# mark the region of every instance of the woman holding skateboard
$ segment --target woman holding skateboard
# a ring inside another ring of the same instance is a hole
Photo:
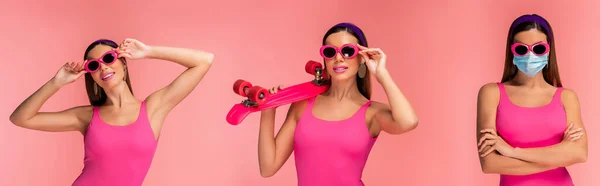
[[[84,185],[88,186],[103,185],[141,186],[152,161],[164,120],[170,111],[184,99],[198,84],[210,68],[213,60],[213,54],[195,50],[157,46],[149,46],[134,39],[125,39],[120,45],[110,40],[99,40],[90,44],[84,54],[84,62],[75,63],[71,62],[64,64],[53,77],[39,89],[19,105],[10,117],[11,122],[20,127],[36,130],[53,132],[70,131],[79,131],[84,135],[85,153],[84,167],[81,174],[74,182],[74,186]],[[141,102],[133,94],[128,72],[127,60],[136,60],[146,58],[160,59],[174,62],[188,68],[167,86],[153,93]],[[84,75],[88,97],[91,105],[79,106],[56,112],[39,112],[40,107],[56,92],[62,87],[74,81]]]
[[[339,185],[352,186],[360,186],[364,185],[361,179],[363,169],[369,153],[381,131],[391,134],[401,134],[412,130],[417,127],[418,120],[413,108],[394,82],[386,68],[386,56],[381,49],[373,48],[367,48],[367,41],[361,29],[351,23],[340,23],[329,29],[322,40],[321,55],[324,59],[325,71],[330,82],[330,88],[322,94],[310,99],[293,103],[288,110],[286,120],[275,138],[274,134],[275,108],[261,111],[258,154],[261,176],[268,177],[274,175],[294,151],[299,186]],[[370,80],[371,74],[383,86],[389,101],[389,105],[369,100],[371,96],[371,85]],[[281,85],[268,91],[273,94],[282,89]]]

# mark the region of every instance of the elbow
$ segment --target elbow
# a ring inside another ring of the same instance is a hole
[[[259,168],[260,173],[261,177],[266,178],[273,176],[278,170],[274,168],[271,166],[260,165]]]
[[[482,173],[487,174],[496,174],[496,172],[492,170],[487,166],[481,166]]]
[[[580,163],[584,163],[587,161],[588,157],[587,149],[582,147],[573,151],[576,151],[574,152],[569,156],[571,156],[570,161],[569,161],[564,165],[562,166],[567,166]]]
[[[403,120],[400,122],[385,123],[384,126],[384,131],[388,132],[390,134],[396,135],[405,133],[413,130],[417,128],[419,122],[416,118],[415,119],[409,120]],[[390,126],[390,127],[388,127],[386,126]],[[393,127],[391,127],[391,126],[395,126]]]
[[[186,66],[189,69],[193,69],[191,68],[198,69],[204,69],[204,70],[208,69],[212,66],[214,59],[214,54],[212,53],[204,52],[200,52],[192,61],[193,64]],[[201,71],[203,70],[198,70]]]
[[[481,165],[481,169],[482,173],[487,174],[498,174],[497,171],[495,171],[491,165],[484,160],[481,160],[480,165]]]
[[[401,127],[408,131],[410,131],[416,129],[419,123],[419,120],[417,116],[415,115],[411,116],[413,117],[406,117],[403,119],[397,121],[400,121],[399,125],[404,126],[405,127]]]
[[[212,64],[214,60],[215,55],[212,53],[207,53],[205,60],[205,61],[208,65],[212,65]]]
[[[12,114],[11,114],[9,118],[9,121],[14,124],[15,124],[16,120],[15,116]]]
[[[270,171],[262,169],[260,171],[261,177],[266,178],[272,177],[275,173],[274,171]]]
[[[419,120],[416,118],[415,118],[409,122],[410,126],[410,130],[412,130],[416,129],[419,123]]]
[[[576,158],[576,163],[583,163],[587,161],[588,157],[588,156],[587,152],[581,152],[583,153],[579,153],[579,154]]]
[[[416,119],[410,120],[408,120],[404,121],[402,126],[405,126],[400,128],[402,129],[396,133],[399,134],[411,131],[417,128],[418,124],[419,124],[418,119],[414,118]]]
[[[10,122],[17,126],[23,126],[24,124],[24,120],[20,119],[16,116],[15,116],[13,112],[9,118]]]

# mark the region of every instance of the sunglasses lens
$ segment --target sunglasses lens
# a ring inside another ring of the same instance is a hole
[[[516,47],[515,48],[515,53],[519,55],[523,55],[527,54],[528,50],[529,49],[525,46],[518,46]]]
[[[335,57],[336,54],[336,50],[334,48],[328,47],[330,48],[325,48],[323,51],[323,55],[328,58],[331,58]]]
[[[350,57],[354,55],[356,51],[355,50],[354,48],[350,47],[345,47],[343,48],[342,48],[341,52],[344,56],[345,57]]]
[[[543,54],[545,53],[547,49],[546,46],[542,45],[537,45],[533,47],[533,52],[536,54]]]
[[[115,56],[112,54],[108,54],[106,55],[102,58],[102,62],[103,61],[106,63],[111,63],[115,61]]]
[[[94,71],[98,69],[99,67],[99,63],[96,61],[90,61],[87,66],[88,69],[92,71]]]

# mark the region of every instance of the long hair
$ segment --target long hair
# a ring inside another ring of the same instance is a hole
[[[327,37],[332,34],[344,31],[349,33],[357,38],[359,44],[363,46],[368,47],[367,40],[363,32],[360,28],[355,25],[351,23],[340,23],[335,25],[328,30],[324,36],[322,41],[322,45],[325,45]],[[361,79],[357,74],[356,79],[358,88],[360,93],[365,97],[370,100],[372,91],[370,79],[370,73],[367,68],[365,76]]]
[[[504,69],[503,75],[501,81],[503,83],[512,80],[517,74],[518,70],[513,63],[514,56],[511,50],[511,45],[514,44],[514,37],[517,33],[530,30],[535,29],[545,34],[547,37],[548,44],[550,45],[550,52],[547,67],[542,70],[542,74],[545,81],[550,84],[557,87],[562,87],[557,63],[556,52],[555,48],[556,44],[553,31],[548,21],[542,17],[533,13],[532,15],[524,15],[519,17],[512,23],[508,33],[506,45],[506,53]]]
[[[85,79],[86,89],[90,103],[91,105],[96,106],[100,106],[105,103],[107,97],[106,93],[103,88],[97,85],[90,73],[85,73]],[[118,44],[111,40],[103,39],[95,41],[88,46],[84,54],[84,60],[88,60],[88,54],[92,49],[98,45],[104,45],[109,46],[113,48],[118,48]],[[126,83],[128,87],[132,94],[133,93],[129,76],[128,70],[129,69],[125,68],[125,75],[124,73]],[[118,58],[123,62],[126,66],[126,62],[125,58]]]

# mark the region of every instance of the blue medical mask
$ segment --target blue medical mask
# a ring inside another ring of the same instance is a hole
[[[532,53],[533,52],[528,52],[526,55],[522,56],[514,56],[513,60],[513,64],[517,66],[518,69],[528,76],[531,77],[535,76],[538,73],[548,64],[548,54],[543,55],[541,56],[537,56]]]

